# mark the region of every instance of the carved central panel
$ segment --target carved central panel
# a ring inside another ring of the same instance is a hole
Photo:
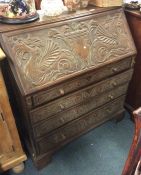
[[[69,22],[64,24],[64,25],[48,29],[46,26],[42,29],[38,30],[34,30],[30,32],[19,33],[14,36],[9,37],[9,41],[14,57],[12,58],[13,62],[17,65],[18,71],[20,73],[19,77],[24,88],[26,92],[37,89],[42,86],[49,85],[53,82],[69,76],[74,76],[78,72],[82,72],[90,68],[97,67],[102,64],[111,60],[118,59],[128,54],[133,52],[133,48],[129,33],[126,25],[124,25],[124,19],[123,14],[118,12],[114,14],[108,15],[98,16],[93,19],[82,21]]]

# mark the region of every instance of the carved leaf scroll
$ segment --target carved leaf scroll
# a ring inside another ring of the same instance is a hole
[[[80,72],[88,69],[94,67],[96,67],[106,62],[126,56],[126,54],[132,52],[132,45],[127,28],[124,24],[124,19],[121,13],[116,13],[113,15],[101,16],[94,19],[91,19],[79,22],[70,22],[67,24],[57,27],[49,29],[45,28],[41,30],[24,33],[9,37],[9,42],[12,48],[12,52],[13,52],[15,56],[13,60],[17,65],[21,76],[19,76],[24,87],[26,83],[26,89],[35,89],[41,86],[48,85],[56,80],[60,80],[65,77],[71,75],[75,75],[76,72]]]

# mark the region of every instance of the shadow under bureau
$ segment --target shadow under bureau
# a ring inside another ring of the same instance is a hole
[[[19,122],[21,122],[21,127],[23,128],[24,138],[29,151],[37,167],[40,168],[49,162],[53,153],[62,146],[91,129],[115,117],[120,117],[124,111],[124,102],[128,85],[132,75],[132,69],[136,52],[132,38],[122,8],[98,8],[90,6],[86,9],[73,13],[51,18],[47,17],[41,17],[40,20],[33,23],[20,25],[9,25],[0,24],[0,28],[1,46],[7,56],[7,64],[4,68],[13,89],[14,94],[20,114]]]

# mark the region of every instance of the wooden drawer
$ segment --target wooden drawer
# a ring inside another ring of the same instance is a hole
[[[132,69],[129,70],[113,77],[107,80],[105,80],[82,90],[81,90],[57,100],[41,107],[35,109],[30,112],[31,120],[31,121],[33,124],[50,117],[51,116],[56,114],[56,113],[64,111],[66,109],[82,102],[88,100],[88,99],[100,94],[118,86],[127,82],[131,79],[132,73]]]
[[[101,106],[107,102],[109,102],[113,99],[118,97],[126,93],[127,88],[127,84],[123,85],[118,87],[119,88],[114,89],[111,91],[107,93],[101,95],[97,97],[90,99],[90,100],[80,104],[64,112],[61,112],[53,116],[42,122],[41,123],[34,126],[34,135],[35,137],[39,137],[44,135],[49,132],[73,120],[80,117],[85,114],[98,107]]]
[[[59,144],[63,145],[63,143],[67,142],[67,139],[70,139],[79,135],[83,132],[93,128],[114,117],[115,113],[123,109],[124,96],[121,97],[109,103],[108,103],[100,108],[89,113],[81,118],[74,121],[54,131],[54,132],[40,140],[37,143],[39,150],[39,154],[41,154],[49,151],[53,149],[59,145]]]
[[[128,69],[132,66],[132,58],[127,58],[111,64],[110,64],[104,67],[102,67],[98,69],[88,73],[69,81],[66,81],[60,85],[58,85],[47,90],[37,93],[36,94],[32,96],[33,103],[32,106],[35,107],[40,105],[46,102],[48,102],[57,98],[65,95],[69,93],[84,87],[96,82],[97,82],[107,77],[111,76]]]

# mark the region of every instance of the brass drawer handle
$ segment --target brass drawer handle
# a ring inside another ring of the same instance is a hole
[[[61,104],[59,105],[62,110],[65,109],[65,106]]]
[[[61,123],[65,124],[63,123],[65,122],[64,118],[60,118]]]
[[[93,114],[94,119],[96,116],[97,118],[97,114]]]
[[[114,73],[118,72],[118,68],[112,68],[112,70]]]
[[[107,112],[110,113],[112,112],[112,109],[106,109]]]
[[[114,99],[114,96],[113,95],[109,95],[107,96],[111,99]]]
[[[65,93],[63,89],[59,89],[60,94],[62,95],[66,94]]]
[[[89,81],[91,80],[91,76],[87,76],[89,77],[85,78]]]
[[[117,82],[115,81],[113,82],[112,83],[112,84],[114,87],[117,86]]]
[[[62,141],[63,140],[67,139],[65,138],[67,137],[63,134],[61,134]]]
[[[77,87],[80,87],[81,86],[81,82],[76,82]]]

